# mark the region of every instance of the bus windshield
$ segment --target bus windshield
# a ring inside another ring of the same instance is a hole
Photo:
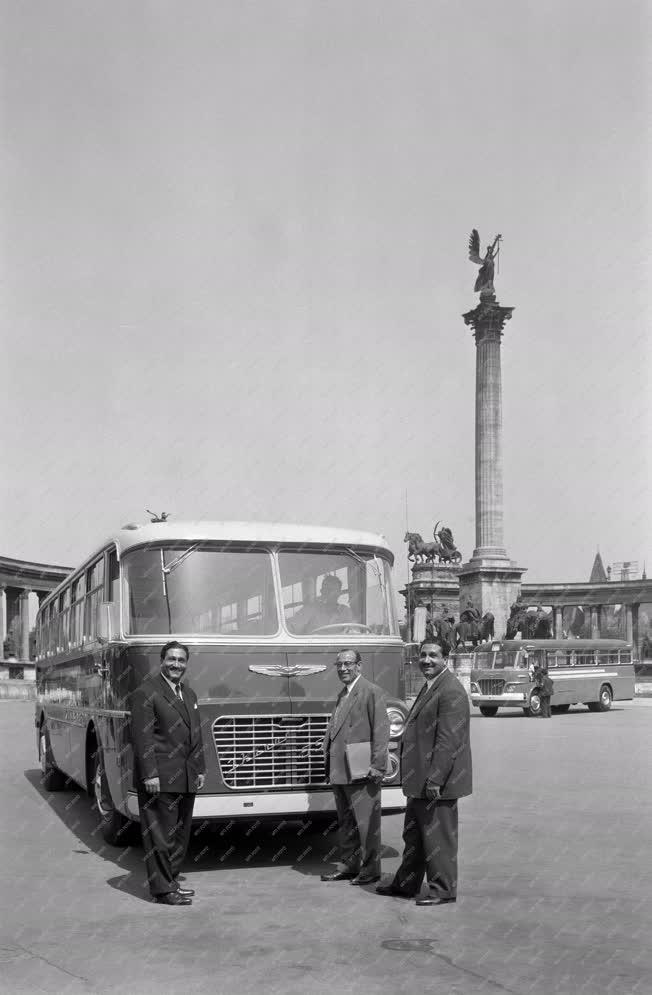
[[[278,631],[278,616],[273,579],[272,560],[269,552],[259,549],[227,549],[196,543],[161,547],[147,547],[131,551],[124,556],[123,569],[125,630],[134,635],[179,633],[202,634],[270,635]]]
[[[319,550],[283,549],[277,554],[281,583],[283,615],[277,602],[274,580],[274,554],[257,546],[226,547],[208,543],[181,543],[138,548],[125,553],[122,562],[124,600],[123,619],[126,633],[133,635],[183,634],[237,636],[271,636],[279,633],[281,617],[291,635],[336,635],[350,632],[356,635],[397,635],[389,562],[367,550],[341,549]]]
[[[373,553],[351,549],[326,551],[280,550],[279,559],[284,613],[289,631],[294,635],[315,634],[335,634],[346,631],[348,622],[351,630],[361,635],[370,634],[392,635],[396,633],[392,597],[390,564]]]
[[[514,650],[502,649],[494,654],[494,669],[505,669],[509,668],[518,669],[528,669],[528,659],[527,654],[520,650]]]

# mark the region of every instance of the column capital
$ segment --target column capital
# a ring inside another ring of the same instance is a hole
[[[475,308],[462,315],[465,324],[472,327],[474,336],[477,344],[486,340],[499,341],[502,336],[505,322],[511,319],[514,307],[504,307],[499,304],[494,295],[481,296],[481,301]]]

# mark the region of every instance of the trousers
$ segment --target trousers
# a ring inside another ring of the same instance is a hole
[[[540,717],[545,718],[551,718],[551,697],[548,695],[540,695],[541,708],[540,711]]]
[[[339,829],[340,859],[345,870],[357,873],[362,878],[379,877],[381,872],[381,788],[379,784],[363,783],[348,785],[331,785],[335,798]]]
[[[456,898],[457,886],[458,821],[457,799],[441,799],[435,802],[417,798],[408,798],[403,829],[404,851],[401,864],[391,885],[398,891],[413,896],[419,893],[425,873],[431,898]]]
[[[189,793],[179,794],[163,792],[155,795],[148,794],[143,790],[138,790],[138,797],[147,879],[152,897],[178,890],[177,878],[189,844],[195,795]]]

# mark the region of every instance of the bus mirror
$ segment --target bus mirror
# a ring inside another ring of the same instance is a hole
[[[106,643],[116,638],[118,634],[117,615],[117,605],[113,602],[103,602],[97,605],[96,632],[99,643]]]
[[[425,606],[419,606],[415,608],[413,616],[413,625],[412,638],[414,642],[421,644],[424,640],[426,636],[426,620],[427,610]]]

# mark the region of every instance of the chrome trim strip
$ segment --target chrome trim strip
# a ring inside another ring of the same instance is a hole
[[[309,817],[314,814],[336,813],[333,791],[327,789],[311,792],[301,791],[264,793],[211,795],[200,794],[196,796],[193,812],[193,821],[214,818],[253,818],[261,816],[296,816]],[[381,805],[383,810],[405,810],[406,800],[400,787],[382,788],[381,795]],[[130,792],[127,798],[127,810],[133,818],[138,818],[138,802],[136,793]]]

